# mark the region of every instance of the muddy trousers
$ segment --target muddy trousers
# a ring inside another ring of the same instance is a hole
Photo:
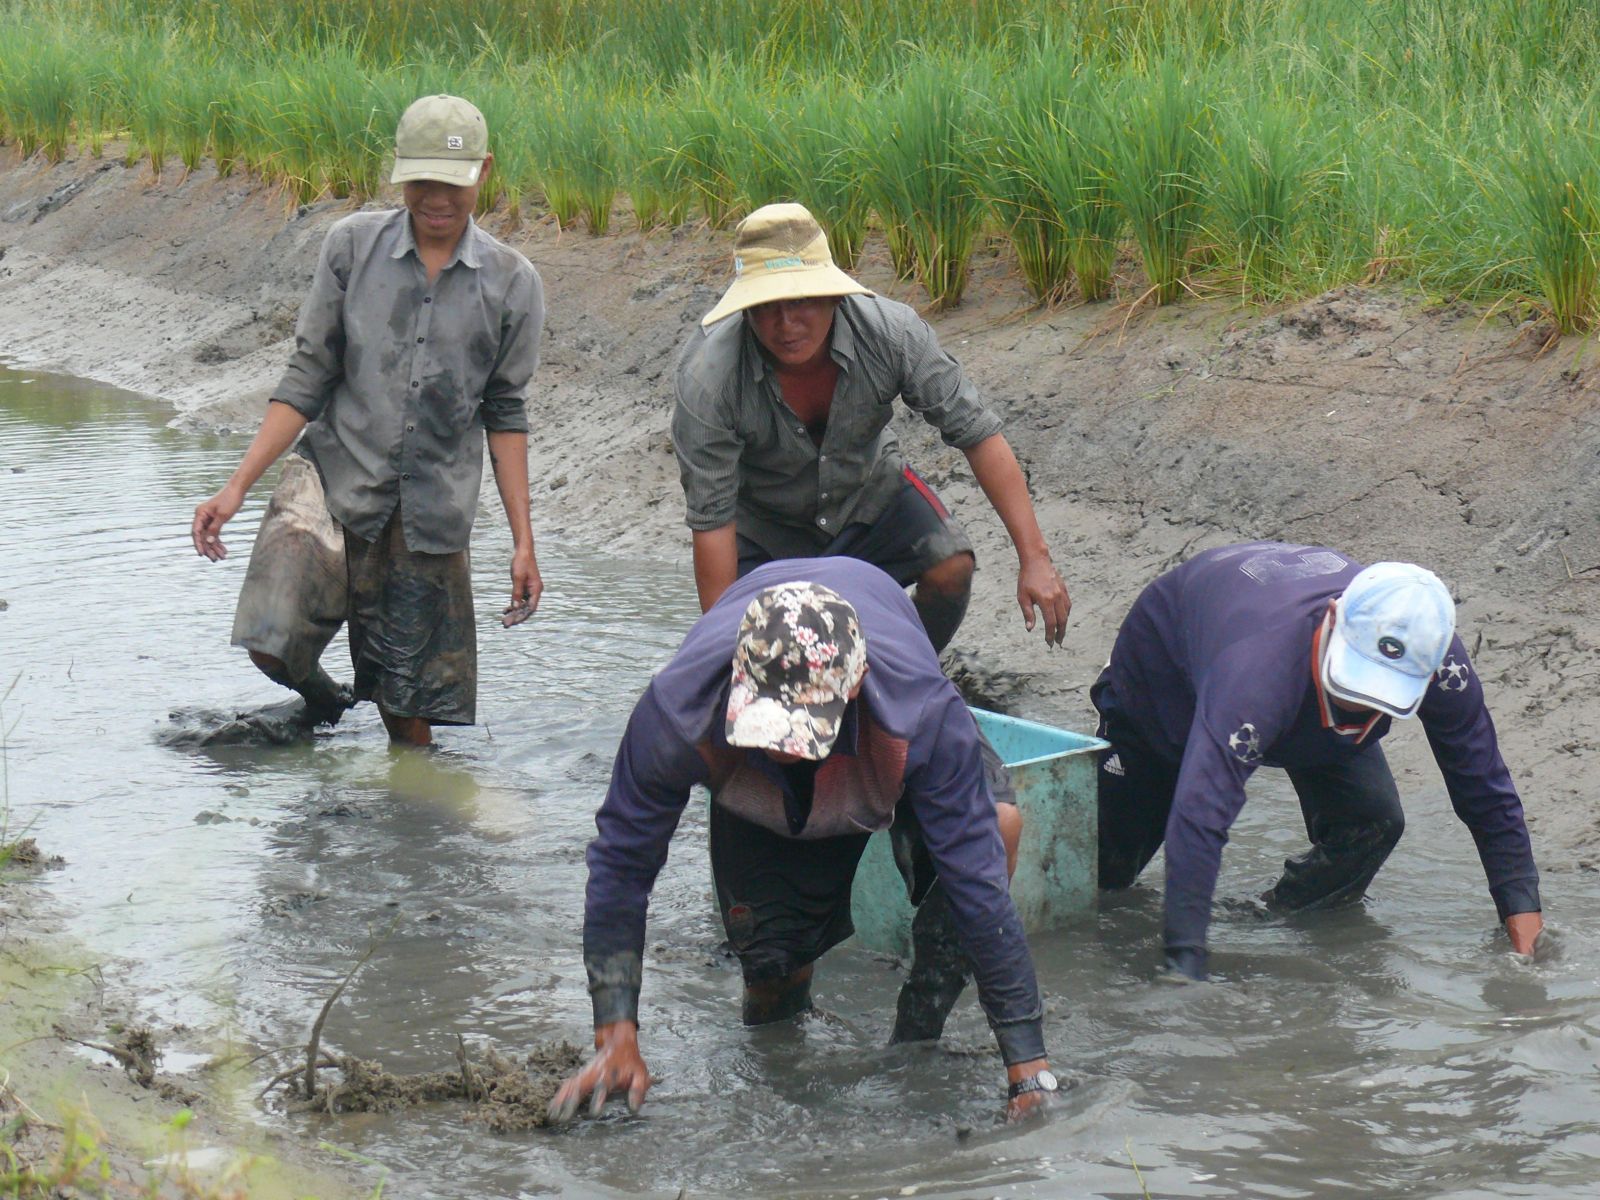
[[[1261,897],[1281,912],[1325,908],[1358,901],[1403,834],[1404,820],[1395,783],[1380,746],[1375,744],[1332,765],[1286,770],[1298,796],[1310,849],[1285,863],[1280,880]],[[1097,775],[1099,799],[1099,888],[1120,889],[1131,885],[1163,843],[1180,767],[1155,754],[1118,720],[1102,715],[1099,735],[1113,744],[1101,753]]]

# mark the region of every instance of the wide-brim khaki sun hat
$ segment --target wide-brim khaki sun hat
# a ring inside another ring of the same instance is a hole
[[[476,107],[462,98],[448,95],[435,95],[421,98],[412,103],[401,117],[396,134],[396,159],[390,182],[394,184],[421,181],[435,181],[461,186],[474,186],[479,180],[483,163],[488,151],[488,139],[485,119]]]
[[[764,205],[747,216],[737,227],[734,260],[735,278],[715,307],[702,318],[701,326],[709,326],[750,307],[775,301],[872,294],[870,290],[839,269],[834,263],[825,233],[810,211],[798,203]]]

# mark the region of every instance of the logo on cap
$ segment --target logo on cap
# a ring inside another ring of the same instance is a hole
[[[1404,644],[1394,637],[1385,635],[1379,639],[1377,645],[1380,653],[1389,660],[1398,660],[1404,657],[1406,650]]]
[[[446,143],[449,150],[460,150],[464,148],[464,138],[460,135],[447,135]]]

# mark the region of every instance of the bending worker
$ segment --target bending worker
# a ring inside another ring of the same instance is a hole
[[[513,538],[510,621],[532,612],[542,590],[530,524],[525,393],[537,360],[544,305],[541,280],[526,258],[479,228],[470,217],[492,165],[484,119],[474,105],[453,96],[429,96],[412,103],[399,122],[392,182],[403,185],[403,209],[351,214],[330,227],[296,328],[296,347],[256,436],[226,487],[196,508],[192,532],[196,552],[216,561],[227,554],[219,534],[258,477],[306,431],[265,520],[241,595],[233,639],[268,676],[303,693],[312,712],[328,710],[330,681],[315,662],[347,615],[356,700],[374,700],[393,741],[426,745],[433,725],[471,724],[476,716],[476,638],[468,546],[479,498],[485,440]],[[321,519],[327,536],[300,536]]]
[[[899,999],[894,1042],[937,1039],[970,970],[1007,1067],[1010,1117],[1027,1113],[1057,1087],[1045,1058],[1041,1005],[1031,955],[1009,894],[1008,859],[1013,861],[1022,822],[1012,805],[997,806],[984,773],[975,720],[943,673],[904,590],[875,566],[837,557],[767,564],[728,587],[637,702],[625,733],[590,848],[583,946],[594,1010],[596,1056],[556,1093],[551,1115],[565,1120],[585,1098],[597,1112],[608,1095],[624,1095],[637,1110],[651,1082],[636,1038],[648,898],[693,785],[711,790],[710,848],[717,903],[745,979],[743,1017],[752,1026],[809,1010],[814,960],[851,933],[851,885],[871,830],[890,829],[914,905],[913,964]]]
[[[692,533],[695,577],[702,609],[708,610],[735,578],[772,559],[843,555],[874,563],[904,586],[915,584],[915,608],[937,652],[949,644],[967,609],[975,560],[969,538],[927,484],[904,462],[890,424],[897,395],[963,453],[1015,545],[1019,559],[1017,597],[1028,630],[1042,614],[1047,644],[1060,644],[1070,609],[1070,599],[1041,534],[1020,466],[1000,429],[1000,421],[912,307],[873,294],[834,265],[825,234],[808,210],[794,203],[760,207],[738,226],[734,281],[682,350],[677,371],[677,399],[672,428]]]
[[[1542,927],[1538,878],[1520,800],[1502,758],[1478,677],[1454,628],[1455,604],[1436,575],[1404,562],[1362,566],[1330,548],[1257,542],[1208,550],[1161,576],[1143,591],[1122,623],[1109,663],[1092,690],[1102,736],[1112,743],[1099,762],[1099,881],[1102,888],[1127,888],[1166,843],[1165,948],[1167,970],[1193,980],[1207,977],[1206,935],[1222,849],[1245,799],[1245,782],[1261,764],[1286,768],[1302,809],[1311,850],[1285,864],[1283,876],[1263,898],[1276,909],[1294,912],[1360,900],[1405,827],[1396,785],[1379,744],[1394,719],[1420,718],[1455,810],[1475,840],[1493,899],[1516,953],[1529,954]]]

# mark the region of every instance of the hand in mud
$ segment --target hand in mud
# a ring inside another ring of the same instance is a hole
[[[1042,1118],[1055,1101],[1058,1092],[1040,1092],[1028,1093],[1007,1101],[1005,1121],[1010,1124]]]
[[[1017,598],[1024,617],[1026,628],[1031,632],[1035,624],[1035,607],[1043,617],[1047,646],[1062,644],[1071,607],[1071,601],[1064,581],[1046,556],[1025,561],[1018,570]]]
[[[1530,957],[1534,955],[1537,944],[1544,928],[1541,912],[1530,912],[1510,915],[1505,920],[1505,926],[1511,941],[1513,953]]]
[[[509,628],[524,621],[536,611],[543,588],[542,579],[539,573],[533,551],[517,550],[513,556],[511,566],[512,587],[511,602],[503,611],[502,618],[503,626]]]
[[[630,1113],[638,1114],[652,1081],[637,1044],[637,1025],[632,1021],[619,1021],[596,1029],[597,1054],[581,1070],[566,1081],[551,1100],[547,1116],[552,1124],[564,1123],[573,1117],[584,1098],[588,1097],[590,1117],[600,1116],[608,1096],[625,1093]]]
[[[196,552],[212,561],[218,561],[227,557],[227,551],[219,536],[223,525],[237,513],[243,502],[243,496],[226,486],[210,499],[197,506],[192,526],[192,539]]]

